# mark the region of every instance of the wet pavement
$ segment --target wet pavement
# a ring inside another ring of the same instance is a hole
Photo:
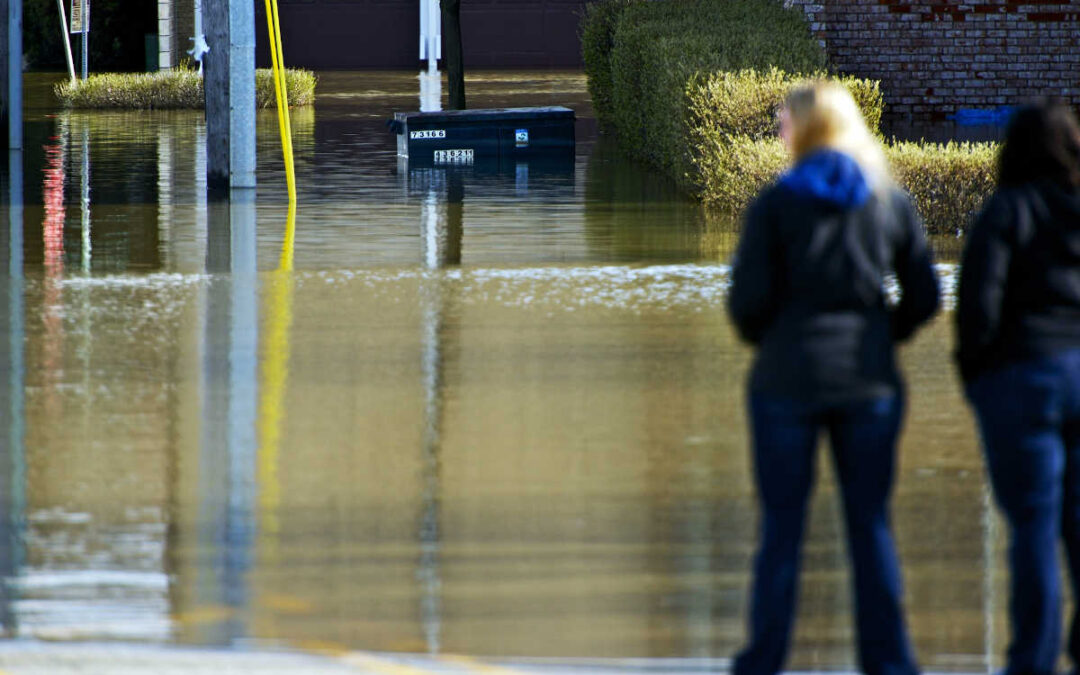
[[[606,673],[657,675],[725,672],[728,661],[700,659],[522,660],[511,662],[500,662],[455,655],[430,656],[336,651],[325,647],[318,653],[167,648],[133,645],[10,643],[0,645],[0,675],[203,675],[382,675],[602,675]]]

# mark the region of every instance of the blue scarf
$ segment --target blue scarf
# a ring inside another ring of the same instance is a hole
[[[872,191],[860,166],[850,155],[831,149],[822,149],[807,155],[780,178],[779,183],[799,195],[813,198],[844,210],[860,206],[868,200]]]

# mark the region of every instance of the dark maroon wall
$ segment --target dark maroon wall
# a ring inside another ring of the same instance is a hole
[[[410,68],[419,66],[418,28],[419,0],[279,0],[285,61],[288,65],[313,69]],[[461,0],[461,13],[465,68],[520,67],[576,67],[582,65],[577,24],[586,0]],[[269,65],[264,2],[256,1],[257,21],[257,57],[260,67]]]

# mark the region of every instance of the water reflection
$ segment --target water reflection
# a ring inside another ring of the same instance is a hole
[[[9,150],[4,185],[0,184],[5,193],[8,219],[0,227],[0,314],[0,431],[0,550],[0,625],[5,636],[16,636],[19,632],[17,605],[18,601],[18,577],[25,559],[26,465],[24,438],[24,327],[22,230],[23,153],[19,150]]]
[[[160,640],[199,644],[275,643],[398,651],[505,655],[703,658],[717,668],[742,640],[746,583],[755,527],[742,392],[749,356],[724,319],[725,254],[735,237],[664,183],[628,165],[588,132],[562,166],[399,167],[383,119],[416,103],[415,73],[332,74],[317,112],[297,123],[300,208],[287,213],[272,123],[261,138],[258,200],[205,202],[204,124],[186,113],[64,115],[51,110],[31,118],[25,178],[6,170],[0,311],[0,414],[6,447],[0,458],[0,572],[6,578],[0,608],[6,632],[31,637]],[[950,367],[951,317],[946,313],[902,353],[912,393],[894,511],[916,647],[928,670],[993,669],[1005,634],[1003,542],[989,503],[972,425]],[[808,536],[800,622],[791,666],[800,669],[852,668],[848,581],[834,486],[823,469]],[[477,105],[569,103],[589,119],[581,75],[498,74],[478,81]]]
[[[202,443],[199,458],[199,531],[197,549],[203,556],[196,567],[196,601],[200,606],[225,608],[223,621],[206,626],[198,641],[232,643],[251,636],[251,594],[249,580],[255,557],[257,482],[258,321],[257,300],[255,191],[234,189],[227,203],[215,203],[209,223],[211,247],[207,251],[208,270],[216,273],[206,288],[203,369]]]

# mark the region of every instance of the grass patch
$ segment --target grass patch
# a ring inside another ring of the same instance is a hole
[[[65,81],[58,83],[54,89],[56,96],[65,107],[80,109],[202,109],[205,104],[203,81],[195,70],[175,69],[153,73],[105,73],[90,76],[87,80]],[[299,69],[285,69],[289,107],[313,105],[316,76],[310,71]],[[271,71],[267,69],[257,69],[255,75],[257,108],[276,107],[276,99]]]
[[[784,9],[778,0],[600,0],[587,7],[582,26],[583,54],[594,108],[603,129],[615,132],[623,152],[662,171],[713,209],[736,216],[763,187],[775,179],[791,161],[777,136],[776,113],[791,88],[804,80],[828,76],[824,53],[811,35],[801,11]],[[965,230],[994,186],[996,148],[994,144],[891,143],[885,149],[898,184],[910,193],[930,232],[950,234]],[[878,129],[886,106],[877,82],[840,76],[837,80],[851,92],[872,130]]]

